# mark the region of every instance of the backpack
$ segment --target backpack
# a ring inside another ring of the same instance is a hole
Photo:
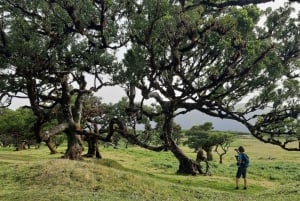
[[[249,165],[250,160],[248,155],[244,153],[242,155],[242,166],[246,167],[250,166]]]

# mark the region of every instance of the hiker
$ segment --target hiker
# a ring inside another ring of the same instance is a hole
[[[247,168],[249,164],[249,159],[247,155],[247,154],[243,153],[245,152],[245,149],[241,146],[237,149],[234,150],[237,152],[237,155],[235,156],[237,161],[237,166],[238,168],[236,174],[236,188],[234,189],[239,189],[239,180],[241,175],[244,181],[244,188],[242,189],[246,190],[247,188],[247,177],[246,179]]]

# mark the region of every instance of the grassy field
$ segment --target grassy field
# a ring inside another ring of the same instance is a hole
[[[86,201],[90,200],[119,201],[171,201],[216,200],[228,201],[243,200],[262,200],[266,201],[271,200],[293,201],[300,200],[300,152],[288,152],[274,146],[261,143],[254,139],[240,139],[234,142],[231,149],[224,159],[224,164],[218,164],[217,155],[215,155],[215,162],[211,163],[212,176],[187,176],[175,175],[179,164],[170,152],[157,153],[135,147],[114,149],[101,147],[101,152],[104,159],[99,160],[89,159],[82,161],[72,161],[59,159],[60,155],[50,155],[46,147],[18,152],[8,149],[0,148],[0,200],[7,201],[13,200],[18,201]],[[248,190],[234,190],[236,168],[233,149],[243,144],[251,161],[248,171]],[[192,159],[197,155],[185,147],[185,151]],[[64,148],[59,149],[63,152]]]

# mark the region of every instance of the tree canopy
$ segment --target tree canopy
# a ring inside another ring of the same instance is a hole
[[[287,150],[300,150],[298,145],[299,139],[299,28],[299,18],[290,18],[293,9],[289,7],[281,8],[273,12],[269,10],[263,12],[253,5],[249,5],[241,7],[222,6],[216,2],[215,6],[204,3],[187,10],[189,1],[181,1],[181,6],[169,6],[169,1],[148,1],[136,6],[136,14],[129,17],[130,21],[129,26],[131,32],[133,44],[127,55],[125,64],[129,72],[135,72],[131,80],[141,92],[141,96],[145,99],[153,99],[161,106],[164,117],[164,142],[179,160],[181,164],[190,163],[173,141],[171,123],[174,117],[195,110],[224,119],[231,119],[244,124],[255,137],[262,141],[278,145]],[[260,25],[260,16],[266,16],[265,24]],[[181,166],[182,172],[188,171]],[[288,33],[290,37],[285,37]]]
[[[82,100],[84,96],[97,91],[103,87],[114,85],[111,80],[105,80],[103,76],[108,76],[118,64],[114,57],[113,53],[106,50],[122,46],[125,42],[120,34],[122,29],[121,24],[113,21],[119,19],[124,12],[118,3],[107,4],[103,2],[82,1],[78,2],[60,1],[3,1],[1,5],[2,15],[2,53],[1,61],[3,70],[1,70],[1,98],[9,105],[12,97],[28,97],[32,109],[37,118],[35,130],[39,140],[48,140],[50,136],[65,130],[69,138],[69,143],[66,158],[80,158],[82,148],[79,141],[74,135],[74,130],[79,130],[82,116]],[[62,120],[58,126],[45,134],[41,132],[41,126],[51,118],[51,114],[58,104],[62,112]],[[71,150],[77,150],[75,155]]]
[[[2,109],[0,112],[0,129],[1,127],[0,134],[0,143],[4,146],[14,146],[18,149],[24,149],[25,144],[26,145],[31,146],[29,145],[34,144],[35,138],[35,137],[32,131],[33,124],[35,121],[35,119],[33,115],[31,110],[23,108],[19,108],[18,110]]]
[[[299,147],[294,148],[287,146],[290,142],[298,141],[297,127],[299,119],[299,27],[298,18],[289,18],[292,11],[290,7],[282,8],[273,12],[268,11],[262,12],[256,6],[230,7],[215,10],[208,6],[198,6],[190,10],[178,7],[169,7],[167,2],[162,1],[159,5],[149,1],[149,4],[144,4],[138,16],[133,19],[132,30],[136,31],[132,33],[135,44],[128,54],[137,58],[130,61],[138,61],[146,67],[143,72],[138,70],[135,79],[136,85],[144,98],[154,98],[162,107],[164,111],[172,116],[183,114],[193,110],[198,110],[211,116],[235,120],[245,125],[255,137],[263,141],[279,145],[284,149],[293,150],[299,150]],[[263,26],[259,25],[260,16],[265,14],[267,19]],[[134,63],[127,67],[132,71],[131,67],[135,68]],[[286,140],[284,143],[280,141],[283,136]],[[280,139],[273,137],[280,134]],[[238,104],[243,107],[237,108]],[[286,37],[288,32],[290,37]]]

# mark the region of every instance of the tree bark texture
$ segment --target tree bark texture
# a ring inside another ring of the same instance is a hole
[[[179,168],[177,171],[178,174],[188,174],[195,175],[198,173],[202,174],[203,173],[201,170],[200,165],[193,160],[188,158],[181,150],[179,147],[174,144],[170,148],[172,152],[179,162]]]
[[[64,158],[74,160],[82,160],[82,156],[83,148],[81,140],[80,140],[78,135],[73,131],[67,130],[66,132],[68,140],[68,146],[66,151],[64,155]]]
[[[54,144],[52,142],[51,138],[47,138],[49,139],[45,140],[45,142],[47,146],[50,151],[51,154],[56,154],[57,152],[57,151]]]
[[[213,152],[213,148],[211,145],[210,147],[206,147],[202,148],[206,151],[207,156],[207,160],[210,161],[214,160],[213,159],[213,155],[212,150]]]
[[[99,150],[98,146],[97,137],[95,136],[88,136],[87,138],[88,146],[88,150],[87,154],[83,155],[86,157],[93,158],[101,159],[102,157]]]

